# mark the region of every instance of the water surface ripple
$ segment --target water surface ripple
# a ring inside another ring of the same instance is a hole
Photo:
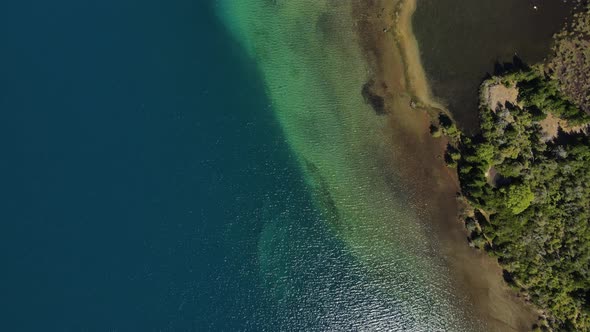
[[[282,327],[327,330],[458,331],[475,331],[483,327],[482,323],[466,315],[469,311],[450,279],[450,273],[441,261],[429,234],[432,230],[422,221],[421,206],[416,205],[412,188],[399,178],[393,165],[403,156],[392,153],[392,130],[385,117],[377,115],[365,102],[361,94],[362,85],[367,82],[369,69],[360,50],[349,1],[315,0],[282,1],[248,0],[225,0],[219,7],[220,16],[256,63],[264,80],[273,109],[290,147],[296,155],[319,214],[317,218],[295,211],[274,207],[272,198],[263,217],[264,225],[258,246],[261,276],[268,288],[269,295],[277,304]]]

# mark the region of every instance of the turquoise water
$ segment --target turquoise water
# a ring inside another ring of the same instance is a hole
[[[432,244],[418,208],[410,205],[411,189],[402,187],[392,170],[385,123],[368,109],[359,94],[366,69],[352,39],[347,5],[328,1],[245,1],[230,3],[182,0],[163,2],[151,0],[61,1],[30,1],[0,4],[0,33],[5,46],[1,56],[0,143],[2,150],[0,259],[2,266],[0,330],[13,331],[199,331],[352,330],[463,331],[481,328],[468,314]],[[256,21],[258,31],[247,30]],[[274,11],[281,5],[288,13]]]
[[[323,329],[377,329],[403,331],[473,331],[486,328],[480,320],[470,315],[470,308],[436,250],[436,239],[410,187],[404,184],[396,173],[396,163],[403,161],[404,156],[396,155],[387,119],[376,114],[364,101],[361,90],[369,75],[369,69],[360,50],[353,20],[351,2],[301,0],[297,1],[225,0],[217,5],[218,14],[258,68],[271,104],[288,146],[298,162],[319,217],[299,244],[291,237],[310,221],[287,218],[292,226],[287,229],[277,228],[272,224],[263,229],[261,240],[285,244],[285,251],[260,246],[261,269],[272,292],[284,296],[299,294],[279,307],[291,312],[301,310],[301,304],[311,301],[322,306],[310,308],[309,315],[322,324]],[[333,249],[344,260],[327,264],[320,259],[303,260],[309,267],[300,270],[299,248],[314,255],[314,241],[334,241]],[[294,281],[299,279],[298,271],[315,270],[314,263],[325,267],[329,273],[308,279],[303,277],[301,285],[313,285],[309,293]],[[284,253],[286,266],[267,272],[280,257],[276,253]],[[297,320],[288,319],[287,326],[298,326]]]

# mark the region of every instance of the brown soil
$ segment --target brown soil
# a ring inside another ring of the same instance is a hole
[[[518,105],[517,99],[518,97],[518,88],[514,86],[507,87],[500,83],[495,83],[483,86],[482,95],[485,103],[489,109],[495,112],[500,108],[504,108],[507,102],[514,105]],[[564,120],[560,119],[549,113],[545,119],[539,122],[539,124],[542,128],[543,137],[542,138],[543,141],[549,141],[557,137],[560,131],[567,133],[578,133],[583,131],[587,126],[583,125],[579,126],[571,126]]]
[[[483,94],[487,105],[490,110],[495,111],[499,107],[504,107],[506,103],[510,103],[517,106],[518,91],[517,87],[513,86],[507,87],[502,84],[497,84],[493,84],[488,86],[484,86]]]
[[[549,141],[557,137],[560,131],[567,133],[578,133],[584,131],[587,125],[573,126],[568,125],[567,121],[557,118],[553,114],[549,113],[545,119],[539,122],[539,124],[542,128],[543,135],[542,138],[545,141]]]
[[[447,143],[445,139],[434,139],[429,133],[430,118],[443,110],[432,98],[420,61],[418,47],[411,29],[411,17],[416,5],[416,0],[355,0],[353,8],[360,41],[371,69],[371,96],[379,96],[379,102],[383,107],[383,115],[388,117],[394,144],[391,157],[398,173],[416,193],[414,200],[424,221],[431,223],[436,232],[435,236],[439,241],[441,257],[454,273],[457,289],[461,290],[468,299],[469,310],[485,321],[487,331],[529,331],[537,316],[532,307],[527,305],[503,282],[501,267],[486,254],[467,247],[465,226],[459,221],[459,210],[456,194],[459,190],[456,173],[445,166],[442,156]]]

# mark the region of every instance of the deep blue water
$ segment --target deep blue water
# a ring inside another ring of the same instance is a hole
[[[411,310],[413,300],[395,295],[351,255],[316,209],[304,178],[275,118],[256,67],[216,18],[213,1],[197,0],[55,0],[22,0],[0,4],[0,331],[287,331],[420,330],[420,316]]]
[[[209,4],[200,0],[157,1],[153,0],[61,0],[55,1],[27,0],[0,3],[0,228],[0,331],[87,331],[223,330],[272,326],[276,300],[271,301],[260,276],[258,249],[263,222],[291,207],[302,223],[315,218],[294,159],[290,153],[268,104],[256,70],[218,22]]]

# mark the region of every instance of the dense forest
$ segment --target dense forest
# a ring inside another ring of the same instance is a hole
[[[590,112],[590,77],[590,15],[588,9],[577,14],[570,25],[556,35],[554,46],[554,55],[548,64],[547,68],[549,73],[555,80],[559,82],[561,89],[569,99],[576,103],[584,112]]]
[[[469,204],[465,214],[465,222],[472,246],[485,250],[498,259],[505,272],[505,280],[541,310],[541,318],[535,329],[541,331],[590,331],[590,140],[588,134],[590,103],[590,9],[577,14],[572,23],[556,36],[553,56],[545,63],[528,67],[519,63],[506,71],[485,81],[481,87],[480,130],[476,135],[467,136],[460,133],[452,121],[443,114],[431,130],[434,136],[446,135],[450,142],[446,155],[448,166],[457,168],[462,190],[462,199]]]

